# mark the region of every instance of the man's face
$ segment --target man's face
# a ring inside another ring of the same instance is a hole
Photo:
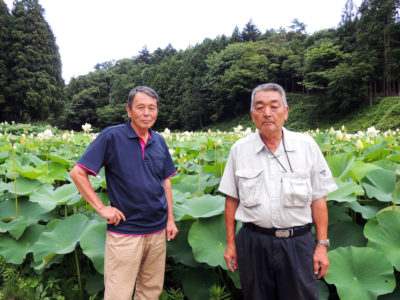
[[[287,106],[285,109],[281,94],[276,91],[260,91],[255,94],[253,102],[253,110],[250,110],[251,117],[259,132],[265,135],[277,133],[277,132],[281,131],[285,121],[287,120],[289,109]]]
[[[135,96],[132,102],[132,107],[126,106],[127,113],[131,120],[131,124],[135,130],[147,130],[153,126],[157,118],[158,110],[157,104],[157,100],[151,97],[144,93],[138,92]]]

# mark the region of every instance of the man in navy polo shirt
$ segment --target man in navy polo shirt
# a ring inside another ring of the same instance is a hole
[[[166,239],[173,240],[178,232],[174,219],[170,177],[177,173],[165,141],[162,137],[151,129],[156,120],[158,112],[159,97],[153,89],[143,86],[137,86],[129,94],[126,109],[130,119],[127,123],[109,127],[103,130],[78,161],[71,171],[71,176],[83,197],[91,204],[98,214],[107,220],[107,232],[105,252],[104,274],[105,290],[104,299],[131,300],[135,288],[135,299],[158,299],[162,291],[164,278],[166,250]],[[111,206],[105,206],[94,191],[87,175],[95,175],[105,166],[107,188]]]

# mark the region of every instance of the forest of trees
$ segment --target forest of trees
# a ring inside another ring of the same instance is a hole
[[[126,120],[125,104],[129,90],[138,85],[149,85],[159,93],[161,100],[157,127],[184,130],[196,130],[215,122],[232,118],[248,111],[251,91],[256,85],[266,82],[278,82],[289,92],[317,96],[320,114],[334,114],[353,111],[363,105],[371,105],[376,95],[400,95],[400,0],[364,0],[358,9],[351,0],[347,0],[340,24],[335,28],[321,30],[310,34],[306,33],[306,25],[295,18],[289,28],[270,29],[262,33],[251,20],[240,30],[236,26],[231,36],[219,36],[213,39],[208,38],[194,46],[178,51],[170,45],[164,49],[158,48],[152,53],[144,46],[139,53],[131,58],[97,64],[89,74],[72,79],[65,87],[61,77],[61,63],[54,37],[37,0],[16,0],[12,11],[0,0],[0,101],[1,109],[0,120],[28,121],[47,120],[62,128],[80,130],[83,123],[89,123],[98,129]]]

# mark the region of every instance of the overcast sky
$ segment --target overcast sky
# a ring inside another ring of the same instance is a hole
[[[250,19],[263,33],[268,29],[286,28],[292,24],[292,20],[296,18],[301,22],[305,24],[307,33],[312,33],[317,30],[331,28],[336,28],[339,23],[346,0],[205,0],[199,1],[183,0],[39,0],[39,2],[45,10],[45,18],[50,25],[56,38],[62,61],[62,74],[66,83],[73,77],[89,73],[97,63],[108,61],[134,57],[146,45],[151,53],[159,47],[164,49],[170,42],[176,50],[184,49],[202,42],[206,38],[213,39],[222,34],[230,36],[237,25],[240,31]],[[5,0],[7,6],[11,10],[13,0]],[[356,5],[360,5],[362,0],[352,0]]]

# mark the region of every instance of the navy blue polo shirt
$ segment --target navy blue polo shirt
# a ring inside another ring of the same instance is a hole
[[[163,185],[163,181],[177,173],[166,143],[163,137],[150,129],[150,136],[144,148],[144,157],[139,138],[128,120],[127,123],[109,127],[103,130],[87,149],[77,163],[92,173],[96,175],[104,165],[105,169],[107,188],[111,206],[118,208],[126,216],[126,221],[121,220],[119,225],[108,224],[106,230],[123,234],[143,235],[155,233],[165,229],[168,215],[167,210],[167,204]]]

